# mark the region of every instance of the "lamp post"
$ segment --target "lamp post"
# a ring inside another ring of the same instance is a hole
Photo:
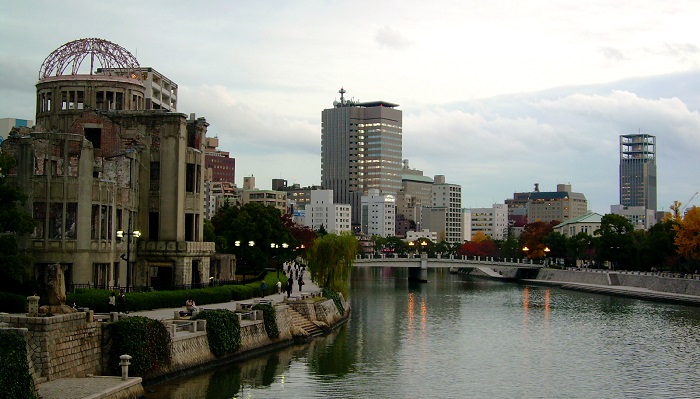
[[[412,259],[413,257],[413,251],[415,246],[415,242],[413,241],[412,241],[408,243],[409,249],[410,249],[411,257]]]
[[[527,261],[528,255],[529,248],[526,246],[525,245],[522,249],[522,250],[525,254],[526,259]]]
[[[245,283],[245,266],[242,264],[241,266],[243,279],[243,283]],[[234,242],[235,247],[241,247],[241,241],[238,240]],[[251,240],[252,241],[248,241],[248,247],[253,247],[255,244],[255,242]]]
[[[287,243],[283,243],[280,245],[275,243],[271,243],[270,246],[273,249],[278,249],[280,248],[285,249],[289,248]],[[280,259],[280,254],[278,251],[277,258],[277,264],[276,268],[277,272],[277,278],[279,281],[280,264],[281,266]]]
[[[551,250],[547,247],[545,247],[543,251],[544,251],[544,267],[547,267],[547,258],[546,258],[548,254]]]
[[[426,253],[426,257],[427,255],[427,250],[428,242],[426,241],[421,241],[421,243],[420,244],[423,252]]]
[[[138,230],[127,232],[119,230],[116,234],[117,234],[117,238],[123,239],[127,235],[127,246],[126,257],[122,253],[121,258],[126,261],[127,270],[126,283],[126,290],[128,293],[130,289],[131,275],[130,252],[132,237],[138,238],[142,234]]]

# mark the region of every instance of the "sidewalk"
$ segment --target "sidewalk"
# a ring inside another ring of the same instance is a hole
[[[185,311],[184,302],[181,307],[129,312],[129,315],[133,315],[142,316],[158,320],[172,319],[176,311]],[[261,295],[256,297],[243,300],[211,304],[196,304],[200,311],[204,309],[227,309],[232,311],[236,310],[237,303],[241,302],[245,303],[249,303],[261,298]],[[281,294],[277,294],[276,287],[268,287],[265,299],[271,299],[275,303],[279,303],[283,302],[287,296],[284,290],[283,284]],[[302,293],[317,293],[322,290],[310,280],[307,273],[305,273]],[[292,296],[299,294],[298,286],[295,282],[294,287],[292,292]],[[128,309],[128,301],[127,306]]]

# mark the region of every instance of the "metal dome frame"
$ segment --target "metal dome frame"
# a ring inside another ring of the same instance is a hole
[[[115,68],[129,70],[135,72],[139,70],[140,66],[137,60],[129,51],[118,45],[107,40],[96,38],[84,38],[67,43],[52,52],[44,61],[41,66],[39,73],[39,80],[44,79],[54,76],[63,76],[68,75],[64,72],[70,67],[70,75],[78,75],[78,72],[84,60],[89,56],[90,60],[90,70],[89,75],[92,75],[95,67],[99,65],[103,68]],[[140,80],[140,73],[131,74],[132,77]]]

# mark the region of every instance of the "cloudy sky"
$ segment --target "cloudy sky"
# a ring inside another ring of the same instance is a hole
[[[657,135],[658,207],[665,211],[674,199],[685,203],[700,187],[700,2],[687,0],[585,1],[562,0],[424,1],[131,1],[118,2],[72,1],[17,1],[0,7],[0,116],[35,120],[35,86],[42,61],[55,49],[73,40],[95,36],[119,44],[134,54],[142,66],[152,66],[180,85],[178,111],[207,118],[210,132],[237,161],[237,183],[241,185],[243,176],[255,175],[259,189],[270,188],[271,178],[283,178],[302,185],[320,184],[320,111],[331,106],[343,86],[348,96],[361,101],[384,100],[400,104],[403,115],[403,157],[427,175],[444,174],[449,182],[462,185],[463,207],[485,207],[539,184],[542,191],[555,191],[557,183],[570,183],[574,191],[585,193],[591,210],[606,214],[618,201],[619,134],[642,133]]]

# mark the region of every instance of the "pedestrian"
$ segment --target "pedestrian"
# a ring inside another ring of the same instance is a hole
[[[126,311],[126,301],[125,294],[123,289],[121,289],[119,295],[117,299],[118,309],[120,313],[128,313],[128,311]]]
[[[116,296],[114,291],[113,290],[110,294],[108,302],[109,306],[109,312],[111,313],[116,311]]]
[[[267,286],[265,281],[263,280],[260,287],[261,289],[262,297],[264,298],[266,294]]]
[[[291,296],[293,288],[293,281],[292,279],[288,279],[286,284],[287,298],[288,298]]]
[[[302,290],[302,287],[304,284],[303,278],[301,277],[298,278],[299,292],[303,291]]]
[[[278,282],[276,284],[277,289],[277,293],[280,294],[282,291],[281,292],[282,284],[280,280],[278,280]]]

